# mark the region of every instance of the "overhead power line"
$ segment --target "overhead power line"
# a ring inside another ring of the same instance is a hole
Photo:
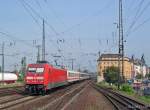
[[[45,24],[48,25],[49,28],[57,35],[58,35],[58,33],[52,25],[48,23],[46,19],[42,16],[35,10],[34,9],[31,5],[30,5],[24,0],[21,1],[25,3],[24,4],[37,16],[42,22],[43,18],[45,20]]]
[[[28,46],[32,47],[34,46],[30,44],[24,40],[22,40],[18,38],[7,33],[3,32],[0,31],[0,35],[1,34],[13,40],[14,41],[19,41],[27,45]]]
[[[145,20],[133,29],[133,30],[130,34],[136,31],[140,28],[146,23],[150,21],[150,16],[149,18]]]
[[[138,20],[143,14],[150,5],[150,1],[149,1],[138,15],[135,20],[133,24],[132,22],[132,24],[128,30],[127,32],[127,36],[128,36],[133,32],[131,31],[133,27]],[[143,0],[143,1],[144,1],[145,0]],[[133,25],[133,26],[132,27],[132,25]]]
[[[40,27],[40,30],[42,28],[40,24],[37,19],[33,16],[32,12],[27,8],[25,4],[22,0],[18,0],[26,11],[32,18],[36,24]]]
[[[36,3],[40,8],[42,11],[42,8],[38,0],[35,0]]]
[[[58,15],[52,6],[49,6],[47,2],[44,2],[45,4],[53,14],[58,21],[64,26],[66,27],[66,25],[63,21],[63,20],[60,19],[60,15],[59,17]],[[49,11],[48,10],[48,12],[49,12]]]
[[[30,5],[24,0],[18,0],[20,3],[21,1],[21,3],[23,7],[27,12],[28,14],[29,12],[29,14],[36,23],[40,28],[41,29],[42,29],[41,25],[37,19],[41,19],[39,20],[43,21],[43,17],[44,18],[45,24],[49,26],[52,31],[57,35],[58,35],[57,32],[53,27],[54,26],[52,26],[46,21],[44,17],[40,15],[38,12],[33,9],[31,5]],[[52,42],[54,46],[58,49],[60,48]],[[38,4],[40,5],[39,2]],[[47,37],[49,38],[51,37]],[[41,8],[42,8],[42,7],[41,6]],[[35,18],[35,16],[36,16],[36,17]],[[51,40],[52,39],[50,39],[50,40]]]
[[[141,0],[138,6],[138,8],[134,17],[134,19],[132,23],[131,23],[127,32],[128,33],[129,33],[135,24],[137,22],[140,11],[144,2],[144,0]]]
[[[78,23],[74,25],[73,25],[61,32],[56,35],[57,36],[61,36],[59,35],[64,34],[71,31],[75,28],[85,23],[88,23],[86,22],[92,18],[90,17],[97,16],[102,13],[105,12],[103,11],[107,9],[112,5],[113,1],[111,0],[110,0],[106,3],[107,4],[103,6],[105,7],[103,7],[99,10],[96,12],[91,14],[89,18],[89,16],[84,18],[85,19],[83,19]]]

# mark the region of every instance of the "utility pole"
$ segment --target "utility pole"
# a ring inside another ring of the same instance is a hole
[[[5,43],[3,41],[2,48],[2,55],[1,53],[2,57],[2,83],[4,79],[4,47]]]
[[[26,57],[22,57],[21,62],[21,69],[22,79],[24,77],[26,70]]]
[[[42,61],[45,61],[45,22],[43,18],[43,32],[42,45]]]
[[[72,67],[71,65],[73,71],[74,67],[74,59],[71,59],[71,61]]]
[[[59,57],[60,58],[62,57],[59,55],[53,55],[54,59],[55,57],[54,61],[56,66],[61,66],[57,64],[59,63],[57,62]]]
[[[72,58],[68,60],[71,60],[71,67],[73,71],[74,68],[74,60],[76,59]]]
[[[123,22],[122,7],[122,0],[119,0],[119,50],[118,54],[119,52],[118,57],[118,65],[119,69],[118,80],[118,89],[120,88],[120,84],[124,79],[124,75],[123,77],[124,73],[123,75],[124,71],[124,45],[123,30]]]
[[[143,68],[146,64],[144,56],[144,53],[141,58],[141,72],[143,77],[142,78],[143,81],[144,74],[143,70],[145,70]]]
[[[56,66],[58,66],[57,59],[54,60]]]
[[[100,57],[101,52],[100,51],[98,53],[100,59]]]
[[[37,53],[37,62],[40,61],[40,50],[41,46],[39,45],[37,45],[38,52]]]

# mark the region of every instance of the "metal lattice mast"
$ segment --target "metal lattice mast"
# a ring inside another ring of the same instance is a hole
[[[42,45],[42,61],[45,61],[45,24],[43,19],[43,32]]]
[[[2,55],[1,53],[2,57],[2,83],[4,79],[4,45],[5,45],[3,41],[2,48]]]
[[[118,63],[119,70],[118,81],[118,88],[120,83],[120,82],[124,80],[124,75],[123,77],[124,73],[124,44],[123,29],[123,21],[122,6],[122,0],[119,0],[119,48]]]
[[[41,46],[39,45],[37,45],[38,52],[37,53],[37,62],[40,61],[40,50]]]

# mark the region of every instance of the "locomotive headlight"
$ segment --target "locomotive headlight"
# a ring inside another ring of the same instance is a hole
[[[37,77],[37,80],[44,80],[44,77]]]
[[[29,77],[29,76],[25,78],[28,80],[34,79],[32,78],[34,77]]]
[[[37,77],[36,79],[40,81],[43,81],[44,79],[44,77]]]

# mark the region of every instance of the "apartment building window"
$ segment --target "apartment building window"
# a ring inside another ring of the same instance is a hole
[[[102,67],[103,66],[100,66],[100,70]]]
[[[104,67],[104,71],[106,69],[105,65]]]

